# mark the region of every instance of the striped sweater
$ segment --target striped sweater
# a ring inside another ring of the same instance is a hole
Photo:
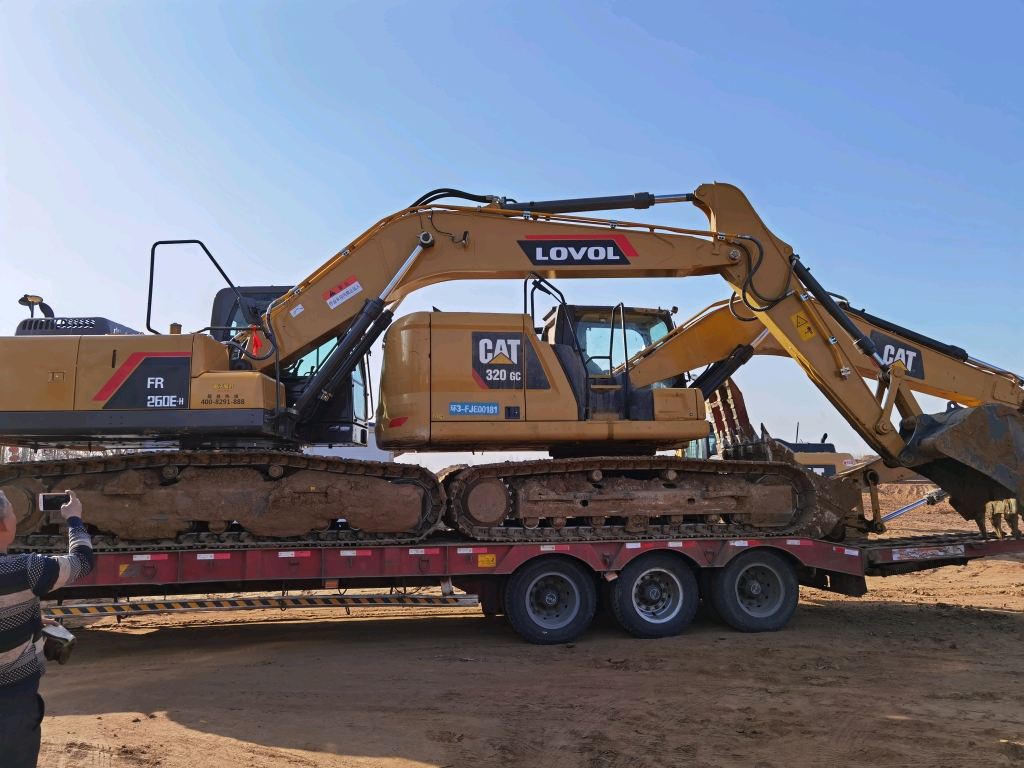
[[[14,695],[37,685],[39,677],[44,673],[42,626],[39,597],[73,582],[89,573],[93,564],[91,540],[80,518],[71,516],[67,521],[69,534],[69,555],[54,557],[31,554],[13,555],[0,554],[0,696]]]

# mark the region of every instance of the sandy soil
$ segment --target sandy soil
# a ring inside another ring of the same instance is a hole
[[[702,613],[682,636],[656,641],[632,640],[603,615],[573,646],[537,647],[523,642],[501,619],[486,619],[471,609],[427,610],[375,618],[372,609],[333,612],[259,612],[102,620],[76,630],[81,643],[67,667],[51,666],[41,685],[47,705],[40,766],[348,766],[392,768],[419,766],[579,766],[589,768],[676,766],[1024,766],[1024,559],[1002,559],[884,579],[869,578],[870,595],[856,600],[804,588],[798,614],[783,632],[742,636]],[[890,530],[896,536],[972,526],[943,504],[906,514]],[[888,512],[928,489],[899,487],[882,493]]]

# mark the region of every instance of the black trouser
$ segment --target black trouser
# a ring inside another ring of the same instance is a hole
[[[35,686],[12,696],[4,696],[0,691],[0,765],[4,768],[36,768],[41,739],[41,731],[40,727],[44,714],[44,703]]]

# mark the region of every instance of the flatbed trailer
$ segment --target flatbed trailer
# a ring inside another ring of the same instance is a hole
[[[628,631],[642,638],[675,635],[689,624],[701,598],[737,630],[769,632],[787,624],[797,606],[799,585],[858,597],[867,593],[866,576],[887,576],[951,565],[993,555],[1024,554],[1024,540],[983,538],[978,534],[954,533],[894,539],[866,539],[838,542],[801,538],[696,538],[676,540],[485,544],[437,537],[412,546],[331,546],[309,545],[96,553],[93,572],[73,585],[45,596],[58,603],[43,610],[50,616],[151,613],[190,610],[235,610],[249,608],[457,605],[479,605],[486,615],[505,614],[517,631],[533,643],[571,642],[587,628],[600,601]],[[282,597],[177,599],[173,597],[280,591]],[[407,589],[441,584],[441,596],[409,595]],[[346,589],[384,589],[380,595],[344,595]],[[288,592],[334,591],[288,598]]]

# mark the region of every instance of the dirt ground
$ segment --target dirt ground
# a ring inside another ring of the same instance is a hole
[[[717,623],[702,611],[682,636],[654,641],[633,640],[601,614],[576,644],[548,647],[530,646],[500,619],[487,619],[472,609],[440,609],[374,616],[373,610],[239,613],[103,619],[76,630],[80,645],[67,667],[51,666],[41,685],[47,704],[40,766],[163,766],[167,767],[286,766],[384,768],[491,766],[579,766],[589,768],[677,766],[1024,766],[1024,562],[1023,558],[990,561],[896,577],[869,579],[870,594],[857,600],[803,588],[797,616],[779,633],[746,636]],[[892,536],[970,527],[945,504],[914,511],[893,522]],[[882,488],[887,512],[926,491],[927,487]]]

